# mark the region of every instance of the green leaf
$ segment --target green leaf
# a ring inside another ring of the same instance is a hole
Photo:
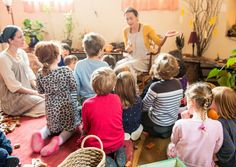
[[[209,72],[209,73],[207,77],[207,79],[212,78],[217,76],[220,71],[219,69],[215,68],[213,69]]]
[[[233,51],[232,49],[232,54],[233,56],[236,55],[236,49],[234,49]]]
[[[234,58],[230,58],[228,59],[226,65],[227,63],[227,67],[229,67],[235,64],[236,62],[236,57],[232,57]]]
[[[227,82],[228,78],[227,76],[222,76],[224,77],[220,77],[217,81],[218,82],[220,86],[227,86]]]

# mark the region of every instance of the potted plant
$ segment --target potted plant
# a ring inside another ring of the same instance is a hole
[[[64,43],[67,43],[71,48],[72,44],[72,33],[74,28],[73,23],[72,14],[73,13],[69,12],[65,14],[65,37],[66,39],[61,41]]]
[[[232,52],[232,57],[229,58],[225,64],[221,69],[215,68],[210,71],[208,75],[207,80],[211,78],[216,78],[219,85],[223,86],[227,86],[232,88],[236,90],[235,79],[236,81],[236,66],[235,68],[236,60],[236,50],[235,48]]]
[[[26,43],[30,46],[28,47],[33,48],[35,46],[38,41],[43,40],[43,36],[44,30],[43,31],[44,26],[42,22],[38,20],[34,20],[26,19],[23,22],[23,30],[26,41]]]

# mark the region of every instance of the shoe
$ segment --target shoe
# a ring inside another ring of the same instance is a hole
[[[124,137],[125,135],[125,139],[123,140],[130,140],[131,137],[129,133],[125,133]]]
[[[41,134],[39,133],[41,132],[37,132],[33,134],[31,140],[31,147],[34,153],[39,153],[44,146],[45,144]]]
[[[6,162],[5,166],[8,167],[16,167],[20,166],[20,161],[18,157],[12,156],[8,156],[6,160]]]
[[[131,133],[131,139],[134,141],[138,140],[140,137],[143,130],[143,127],[141,123],[139,127],[138,128],[138,129]]]
[[[40,152],[41,156],[45,156],[43,157],[49,156],[58,151],[60,146],[59,145],[60,140],[59,136],[56,136],[52,138],[49,144],[48,144],[42,148]]]

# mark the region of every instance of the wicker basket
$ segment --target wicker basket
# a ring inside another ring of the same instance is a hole
[[[101,141],[98,136],[92,135],[87,135],[83,140],[81,144],[81,148],[74,152],[69,155],[58,167],[105,167],[105,153],[103,150],[103,145]],[[95,138],[99,141],[101,148],[102,149],[100,149],[93,147],[88,147],[84,148],[84,144],[87,139],[92,137]]]

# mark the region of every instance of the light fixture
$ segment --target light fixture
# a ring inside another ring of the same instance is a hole
[[[11,15],[12,24],[14,25],[14,20],[12,8],[11,5],[12,7],[12,0],[3,0],[3,2],[7,9],[9,15],[10,13]]]
[[[198,41],[198,37],[196,32],[194,31],[192,31],[189,38],[188,43],[189,45],[191,42],[192,46],[192,56],[194,56],[194,51],[195,43],[199,42]]]

